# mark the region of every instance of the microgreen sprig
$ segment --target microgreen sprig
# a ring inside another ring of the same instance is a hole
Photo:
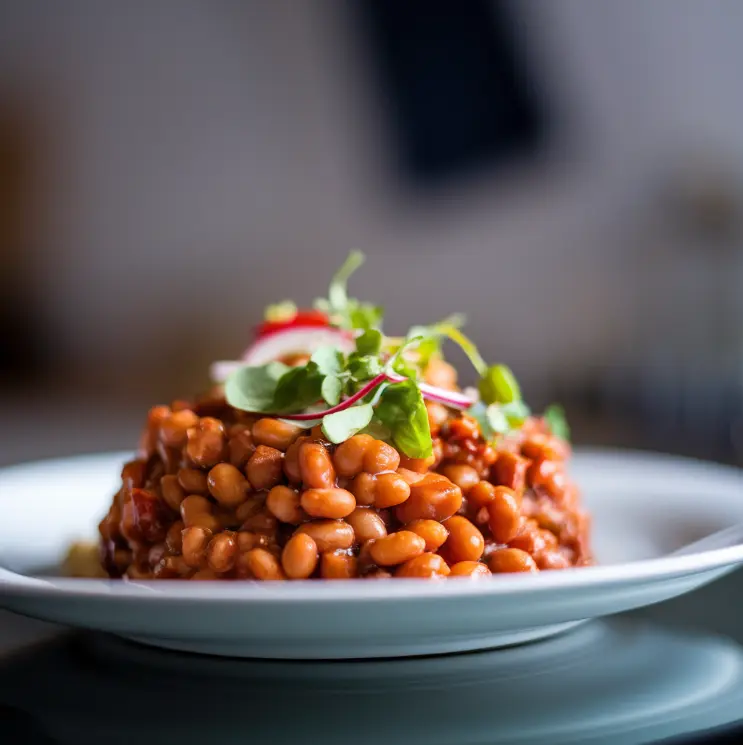
[[[383,310],[381,306],[365,303],[353,298],[348,298],[347,284],[350,277],[364,262],[364,255],[359,251],[351,251],[346,260],[333,277],[330,284],[327,298],[319,298],[314,301],[314,308],[326,312],[332,324],[344,329],[355,329],[366,330],[380,327],[383,319]]]

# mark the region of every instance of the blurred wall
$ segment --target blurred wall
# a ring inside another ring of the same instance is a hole
[[[657,337],[707,345],[711,325],[738,312],[739,260],[735,250],[709,257],[693,240],[688,245],[653,215],[667,176],[699,156],[736,170],[743,161],[743,92],[741,85],[743,4],[730,0],[600,0],[523,0],[517,4],[522,35],[534,55],[534,68],[556,115],[558,145],[550,156],[517,171],[480,176],[436,196],[417,199],[399,191],[388,167],[379,109],[351,29],[348,5],[339,0],[223,2],[18,2],[0,3],[0,89],[31,91],[48,127],[39,241],[31,254],[35,280],[28,297],[42,309],[62,377],[97,386],[146,386],[171,375],[179,386],[196,385],[210,360],[238,352],[265,303],[285,297],[311,301],[350,247],[363,248],[370,260],[352,290],[387,305],[390,330],[463,309],[487,357],[507,359],[528,382],[538,386],[581,369],[633,363]]]

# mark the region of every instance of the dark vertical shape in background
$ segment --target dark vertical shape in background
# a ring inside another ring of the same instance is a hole
[[[434,186],[448,183],[467,172],[481,170],[538,152],[545,136],[544,109],[526,69],[527,52],[517,44],[513,20],[505,3],[494,0],[404,0],[359,0],[353,3],[372,67],[381,85],[381,98],[390,123],[399,165],[406,181],[415,186]]]

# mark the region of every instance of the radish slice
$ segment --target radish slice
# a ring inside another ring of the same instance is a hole
[[[211,381],[217,384],[224,383],[231,374],[237,369],[245,366],[245,362],[234,360],[225,360],[223,361],[217,361],[211,364],[209,370],[209,376]]]
[[[464,393],[458,391],[436,387],[423,382],[416,383],[424,398],[455,408],[462,409],[466,409],[472,406],[474,402],[469,396]],[[387,379],[393,382],[401,382],[408,379],[394,372],[387,372]]]
[[[278,330],[256,340],[243,354],[241,358],[244,365],[256,366],[265,364],[287,355],[298,354],[311,354],[320,346],[333,346],[345,353],[353,351],[354,347],[354,341],[352,335],[339,329],[331,327],[290,327],[283,330]]]

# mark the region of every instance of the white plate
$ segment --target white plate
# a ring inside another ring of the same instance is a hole
[[[743,522],[743,473],[731,468],[659,455],[583,451],[575,455],[573,474],[583,488],[586,506],[594,516],[594,543],[601,566],[523,576],[499,576],[486,581],[424,581],[253,583],[122,582],[33,576],[33,568],[57,563],[72,539],[90,536],[114,491],[124,454],[102,455],[28,464],[0,470],[0,605],[31,616],[82,627],[108,631],[154,645],[213,654],[273,658],[360,658],[445,653],[509,645],[554,634],[583,620],[655,603],[696,589],[743,563],[743,546],[737,533],[722,533],[721,546],[676,553],[686,545]]]

